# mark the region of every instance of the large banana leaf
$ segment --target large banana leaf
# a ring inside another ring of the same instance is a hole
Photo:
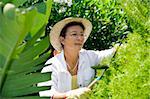
[[[47,1],[25,9],[21,9],[17,8],[12,4],[4,4],[0,1],[0,99],[35,99],[39,98],[38,94],[37,94],[39,91],[49,89],[48,87],[37,87],[36,84],[40,82],[49,80],[50,78],[50,74],[41,74],[40,71],[43,66],[44,63],[49,56],[50,52],[45,52],[48,47],[49,47],[48,36],[43,39],[39,39],[42,34],[44,33],[46,24],[47,24],[50,13],[52,2],[52,0],[47,0]],[[23,42],[28,33],[32,34],[32,39],[27,42]]]

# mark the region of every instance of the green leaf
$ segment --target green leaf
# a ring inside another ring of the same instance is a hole
[[[45,63],[45,62],[49,56],[51,54],[47,53],[38,58],[34,60],[32,59],[28,61],[23,61],[23,58],[21,62],[20,63],[21,58],[20,60],[14,60],[14,63],[13,61],[10,71],[11,74],[11,72],[15,74],[16,72],[16,74],[19,73],[23,72],[26,73],[30,72],[32,69],[40,68],[41,66],[41,69],[44,65],[42,64]]]
[[[0,19],[3,19],[0,23],[0,76],[0,98],[9,98],[14,99],[26,97],[23,99],[29,99],[33,97],[36,98],[38,92],[42,90],[46,90],[50,88],[51,87],[37,87],[36,84],[40,82],[47,81],[51,79],[50,77],[51,73],[43,74],[39,73],[43,67],[45,62],[49,56],[50,55],[50,51],[46,52],[46,51],[49,46],[49,42],[48,37],[46,37],[41,39],[40,37],[43,32],[44,34],[44,29],[48,21],[49,13],[51,8],[52,0],[46,0],[48,1],[44,1],[44,3],[40,3],[39,6],[40,7],[44,5],[45,7],[40,10],[35,6],[34,6],[27,8],[20,9],[11,4],[5,4],[7,5],[0,4],[0,10],[3,10],[4,14],[0,12]],[[29,43],[24,43],[23,41],[27,34],[31,33],[35,28],[36,28],[36,31],[33,31],[35,35],[32,40],[32,38],[31,38]],[[34,25],[38,23],[38,26]],[[38,20],[42,20],[38,22]],[[46,19],[43,18],[46,17]]]
[[[44,88],[40,87],[39,88],[35,85],[39,82],[48,81],[50,78],[51,80],[50,75],[49,73],[45,74],[37,73],[32,73],[30,74],[23,74],[9,75],[9,76],[6,81],[2,92],[3,96],[15,96],[26,95],[30,94],[37,93],[41,90],[45,90],[50,88],[48,87],[44,87],[46,88],[42,87]]]
[[[23,11],[17,12],[15,10],[15,18],[13,20],[6,16],[8,14],[12,12],[8,12],[12,10],[13,9],[9,8],[10,5],[5,5],[7,6],[9,7],[5,7],[4,8],[5,11],[5,8],[7,8],[7,13],[4,13],[4,15],[1,14],[0,17],[1,20],[0,27],[0,57],[2,60],[1,64],[0,65],[2,69],[3,67],[3,73],[1,73],[5,75],[0,75],[1,76],[0,78],[1,80],[0,85],[2,85],[2,82],[5,77],[6,70],[9,68],[10,61],[13,55],[15,50],[16,50],[16,48],[21,42],[24,38],[30,29],[30,27],[32,24],[32,19],[33,19],[36,12],[35,8],[30,11],[24,12],[27,14],[23,14],[22,15]],[[30,20],[28,23],[27,20]]]
[[[35,6],[40,14],[39,13],[35,19],[34,17],[34,25],[33,23],[32,28],[30,32],[31,36],[34,36],[39,30],[40,28],[41,30],[42,26],[46,25],[48,21],[50,15],[51,7],[52,3],[51,0],[48,0],[48,1],[44,3],[44,2],[37,4]]]
[[[29,0],[11,0],[11,2],[17,6],[18,8],[18,6],[22,6],[24,3],[28,1]]]
[[[40,37],[45,30],[45,25],[32,37],[33,38],[29,40],[26,44],[23,50],[24,51],[29,48],[35,44],[37,39],[40,38]]]

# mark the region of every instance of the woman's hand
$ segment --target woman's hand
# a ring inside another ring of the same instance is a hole
[[[72,90],[66,93],[67,99],[82,99],[80,98],[84,99],[87,99],[86,96],[91,90],[89,88],[85,87],[81,88],[80,88],[73,90]]]
[[[114,45],[114,48],[116,52],[120,46],[120,44],[118,43]]]

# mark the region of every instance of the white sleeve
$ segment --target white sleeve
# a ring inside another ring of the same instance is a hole
[[[94,65],[98,65],[99,64],[105,59],[110,58],[110,60],[113,56],[115,52],[115,49],[113,48],[109,49],[100,51],[90,51],[89,53],[90,61],[91,59],[93,63],[94,61]]]

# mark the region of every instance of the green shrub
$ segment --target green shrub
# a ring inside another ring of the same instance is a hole
[[[122,6],[126,12],[128,16],[129,21],[130,21],[133,32],[131,35],[130,33],[125,41],[124,39],[123,47],[120,48],[117,53],[115,57],[112,61],[109,69],[106,73],[104,78],[96,85],[94,86],[91,98],[104,99],[112,98],[113,99],[149,99],[150,97],[150,78],[150,73],[149,69],[150,59],[150,34],[149,36],[150,30],[150,21],[149,11],[148,0],[138,0],[121,0],[122,2]]]
[[[127,99],[125,98],[131,99],[135,98],[144,99],[148,99],[150,91],[149,92],[150,84],[149,76],[150,74],[149,68],[150,60],[150,50],[149,52],[150,46],[150,41],[148,41],[148,35],[145,35],[144,39],[141,35],[138,34],[138,33],[135,33],[128,35],[128,38],[127,43],[124,44],[124,47],[120,48],[109,69],[106,73],[107,76],[102,80],[100,81],[98,85],[96,85],[93,89],[93,95],[91,96],[92,98],[95,97],[98,99],[102,98],[123,99]]]

